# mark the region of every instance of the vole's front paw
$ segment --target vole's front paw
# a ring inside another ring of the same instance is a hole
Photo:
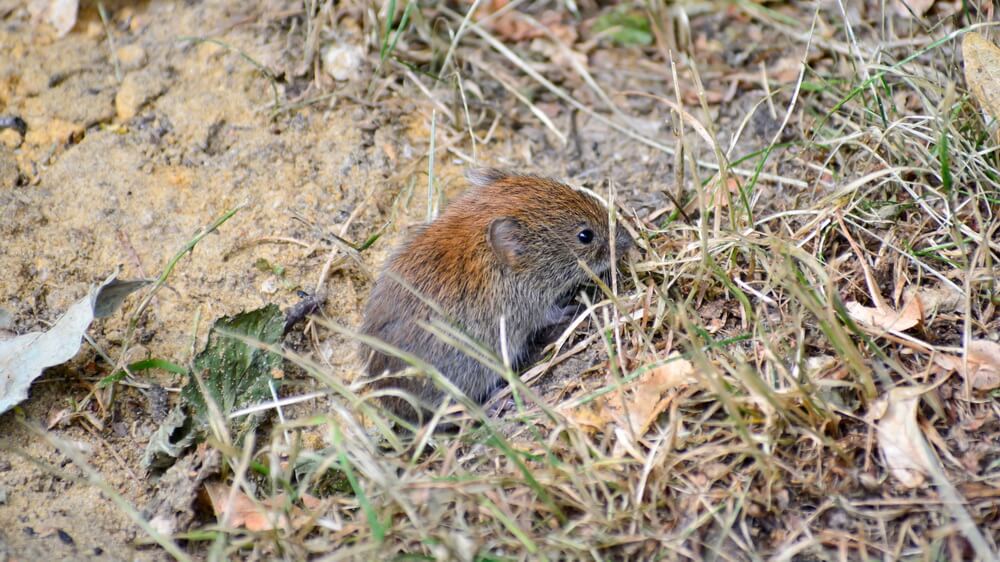
[[[585,307],[580,303],[574,302],[566,305],[554,305],[546,311],[545,320],[547,327],[566,325],[576,317]]]
[[[517,407],[512,397],[508,396],[506,399],[500,400],[493,404],[486,413],[489,418],[496,419],[500,419],[505,412],[512,411]]]

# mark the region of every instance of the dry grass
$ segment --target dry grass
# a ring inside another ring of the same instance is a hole
[[[567,169],[567,155],[581,149],[577,118],[601,129],[623,155],[618,172],[658,184],[615,183],[617,207],[642,249],[607,298],[591,307],[579,330],[562,337],[549,360],[515,383],[499,418],[471,404],[461,433],[399,436],[363,396],[363,389],[339,379],[305,354],[287,357],[332,393],[331,412],[282,422],[240,451],[221,434],[211,443],[223,453],[231,482],[259,501],[280,493],[322,498],[300,512],[295,499],[283,508],[307,515],[290,528],[253,533],[217,523],[185,535],[186,549],[214,559],[705,560],[986,560],[996,555],[1000,533],[1000,410],[996,390],[983,392],[934,361],[940,354],[963,356],[971,341],[997,338],[1000,181],[995,122],[989,125],[964,89],[958,41],[988,17],[978,12],[947,13],[962,6],[944,1],[922,21],[879,12],[879,2],[766,7],[747,3],[656,3],[643,9],[655,22],[650,47],[616,47],[607,37],[568,44],[557,26],[538,23],[546,9],[581,9],[559,21],[576,25],[599,15],[589,3],[514,3],[479,24],[448,8],[413,7],[400,34],[368,5],[355,5],[370,51],[383,54],[377,71],[343,89],[372,107],[411,99],[436,137],[427,141],[428,152],[396,179],[428,169],[428,210],[436,209],[435,169],[444,159]],[[874,416],[892,388],[932,384],[919,401],[919,421],[939,469],[912,490],[891,475],[880,449]],[[903,331],[868,329],[850,318],[847,301],[899,309],[912,293],[923,295],[921,324]],[[320,1],[294,31],[303,67],[317,66],[318,47],[337,10]],[[757,92],[751,115],[720,119],[732,89]],[[515,19],[538,38],[516,41],[498,36],[497,20],[521,8],[528,14]],[[678,367],[675,352],[690,365],[690,378],[651,388],[648,374]],[[529,155],[503,146],[524,129],[553,148]],[[623,415],[643,393],[658,393],[649,424]],[[615,168],[608,155],[573,168],[587,182]],[[329,86],[320,75],[289,108],[322,102]],[[638,193],[651,184],[666,187],[658,205],[637,210]],[[730,64],[712,43],[750,37],[765,43],[744,50],[727,48]],[[573,48],[616,60],[618,74],[569,54]],[[326,321],[310,328],[317,339],[350,330]],[[771,115],[756,147],[748,141],[759,114]],[[314,451],[301,437],[318,429],[329,448]],[[650,156],[670,173],[653,179],[640,155]]]

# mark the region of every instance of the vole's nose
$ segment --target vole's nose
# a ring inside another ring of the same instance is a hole
[[[633,240],[627,230],[620,225],[618,225],[615,232],[616,239],[615,252],[618,259],[623,258],[635,245]]]

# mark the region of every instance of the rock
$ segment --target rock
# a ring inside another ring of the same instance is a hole
[[[54,0],[46,3],[43,13],[46,22],[53,26],[58,37],[62,37],[68,34],[76,24],[79,7],[79,0]],[[33,2],[35,11],[39,8],[39,4]]]
[[[336,80],[343,81],[356,76],[364,57],[364,51],[359,47],[355,45],[343,44],[345,45],[332,45],[323,50],[322,55],[322,61],[324,70]]]
[[[147,63],[147,56],[145,51],[141,45],[135,44],[120,46],[116,52],[116,56],[123,71],[133,71],[141,68]]]
[[[126,121],[135,116],[144,105],[163,94],[168,86],[168,79],[163,73],[157,70],[148,70],[144,71],[131,72],[125,76],[115,98],[115,107],[119,121]]]
[[[10,149],[16,149],[22,144],[23,138],[20,133],[12,129],[0,130],[0,146]]]
[[[106,36],[106,32],[100,20],[90,19],[84,25],[83,34],[87,37],[93,39],[98,39]]]
[[[20,174],[19,169],[14,156],[8,148],[0,146],[0,190],[7,190],[11,189],[17,185],[18,179]]]

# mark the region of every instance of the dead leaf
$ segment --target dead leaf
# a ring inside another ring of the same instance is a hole
[[[953,312],[962,304],[962,294],[948,287],[943,286],[927,287],[915,287],[911,286],[903,290],[904,302],[909,300],[918,295],[924,312],[924,317],[926,318],[936,314]]]
[[[1000,487],[987,483],[973,482],[966,482],[959,484],[959,490],[962,497],[969,501],[993,498],[1000,498]]]
[[[683,88],[681,95],[685,105],[696,106],[700,105],[700,96],[704,95],[707,105],[713,105],[718,104],[725,100],[725,92],[713,90],[706,90],[700,91],[693,88]]]
[[[214,482],[206,485],[205,489],[209,496],[213,511],[220,521],[224,521],[231,527],[244,527],[248,530],[254,532],[275,529],[275,523],[282,527],[287,528],[287,519],[283,513],[269,516],[263,505],[259,506],[245,494],[238,490],[232,493],[230,487],[220,482]]]
[[[968,87],[983,109],[996,120],[1000,120],[1000,48],[977,32],[969,32],[964,36],[962,44],[962,52],[965,65],[965,76]]]
[[[682,358],[676,352],[668,358],[668,362],[653,369],[640,378],[634,388],[633,398],[630,405],[629,416],[635,424],[635,428],[638,434],[644,434],[656,419],[666,408],[671,397],[659,398],[668,390],[695,383],[694,368],[690,362]]]
[[[974,390],[987,391],[1000,388],[1000,344],[986,340],[975,340],[969,343],[967,356],[968,366],[968,372],[963,371],[963,357],[947,354],[940,354],[935,356],[935,362],[944,369],[960,373],[968,380],[970,385]]]
[[[718,209],[728,207],[730,201],[739,201],[741,187],[738,179],[732,176],[728,176],[724,184],[718,177],[711,182],[707,189],[709,197],[708,205],[712,206]]]
[[[656,419],[669,405],[674,397],[666,392],[672,389],[695,383],[694,366],[674,352],[665,363],[649,370],[621,391],[608,394],[591,403],[563,412],[569,419],[589,430],[600,430],[613,423],[616,432],[620,435],[631,435],[630,426],[637,436],[644,435]]]
[[[895,9],[898,14],[905,17],[922,17],[933,5],[936,0],[894,0]]]
[[[917,408],[920,396],[928,390],[925,386],[896,387],[889,391],[887,396],[873,406],[872,418],[878,419],[877,428],[879,447],[891,475],[907,488],[915,488],[921,486],[937,461],[928,455],[929,446],[917,422]]]
[[[566,408],[562,409],[562,414],[566,416],[570,421],[590,433],[604,429],[610,421],[603,411],[604,400],[600,400],[571,408]]]
[[[231,493],[231,487],[220,482],[212,482],[205,486],[214,512],[221,522],[226,516],[228,525],[232,527],[242,527],[252,532],[267,531],[277,528],[287,530],[295,528],[305,523],[309,518],[297,505],[290,508],[291,521],[285,510],[287,503],[287,495],[282,493],[259,502],[254,501],[240,490]],[[303,496],[303,504],[313,509],[321,504],[317,498],[310,496]]]
[[[915,295],[906,302],[900,311],[896,312],[887,305],[883,307],[866,307],[855,301],[846,302],[846,308],[852,319],[868,327],[889,331],[904,331],[920,323],[923,318],[922,305],[919,297]]]
[[[76,355],[87,330],[95,318],[105,317],[111,314],[128,294],[145,285],[147,281],[118,281],[116,270],[100,285],[92,288],[86,296],[72,305],[53,326],[44,332],[31,332],[0,342],[0,414],[26,399],[31,383],[40,376],[45,369],[67,361]]]
[[[975,340],[969,343],[968,356],[968,361],[977,363],[978,368],[973,373],[971,380],[973,388],[979,390],[989,390],[1000,387],[1000,344],[986,340]]]
[[[793,56],[780,58],[775,65],[769,65],[767,69],[770,79],[780,84],[794,83],[797,79],[801,71],[802,62],[797,58]]]

